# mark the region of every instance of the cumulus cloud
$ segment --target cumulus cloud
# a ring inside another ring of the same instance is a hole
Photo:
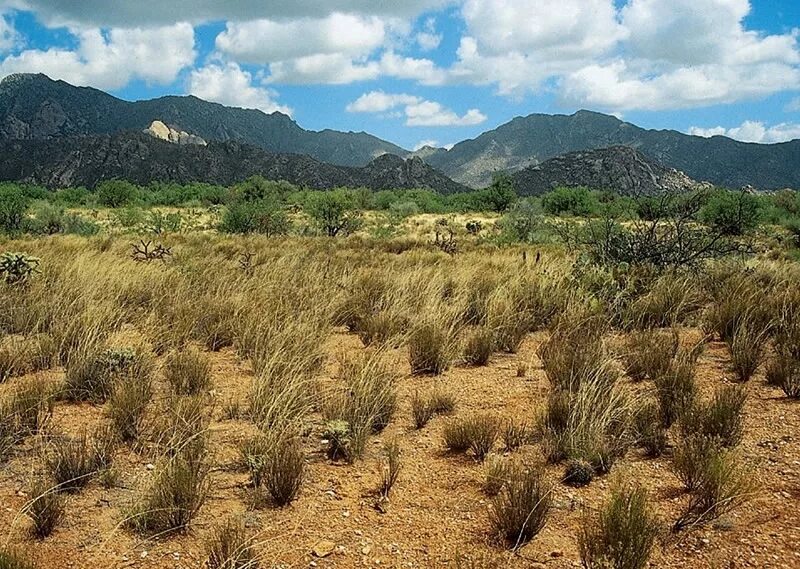
[[[347,112],[370,113],[384,113],[402,107],[406,126],[468,126],[482,124],[488,118],[477,109],[469,109],[464,115],[460,115],[437,102],[426,100],[420,97],[406,94],[393,94],[380,91],[373,91],[363,95],[346,107]]]
[[[380,75],[380,67],[377,62],[355,61],[346,55],[342,54],[317,54],[271,64],[269,81],[273,83],[296,84],[347,84],[355,82],[377,79]]]
[[[167,27],[100,30],[96,29],[73,30],[78,42],[77,50],[70,50],[53,48],[45,50],[25,50],[16,55],[8,56],[0,65],[0,74],[5,75],[18,72],[38,72],[79,85],[89,85],[103,89],[116,89],[122,87],[134,79],[140,79],[150,83],[163,84],[172,83],[183,69],[193,64],[196,57],[193,26],[185,23],[179,23]]]
[[[386,25],[380,18],[336,13],[324,18],[307,18],[285,22],[264,19],[244,22],[228,23],[225,31],[216,38],[216,48],[238,61],[252,63],[267,63],[320,54],[338,54],[354,56],[366,55],[382,45],[386,38]]]
[[[354,0],[295,0],[289,1],[281,0],[106,0],[57,1],[50,0],[15,0],[16,5],[34,10],[50,25],[77,24],[104,27],[126,27],[142,25],[159,25],[188,20],[194,23],[217,21],[245,21],[263,18],[282,20],[302,18],[321,18],[334,13],[344,13],[409,18],[428,10],[436,9],[448,4],[451,0],[414,0],[394,1]]]
[[[800,124],[790,123],[782,123],[769,127],[759,121],[745,121],[739,127],[727,128],[721,126],[708,128],[694,127],[689,128],[689,134],[705,137],[724,136],[745,142],[762,143],[777,143],[800,139]]]
[[[17,46],[21,39],[19,34],[10,20],[7,14],[0,13],[0,52],[5,52]]]
[[[442,35],[436,32],[436,19],[431,17],[431,18],[426,19],[423,29],[416,34],[416,41],[420,48],[425,51],[432,51],[439,47],[443,38]]]
[[[233,63],[221,64],[213,63],[202,68],[192,71],[188,80],[188,92],[202,99],[236,107],[258,109],[268,113],[278,111],[288,115],[292,115],[292,110],[287,107],[280,105],[274,101],[275,94],[269,89],[258,85],[251,73],[241,69],[238,65]]]

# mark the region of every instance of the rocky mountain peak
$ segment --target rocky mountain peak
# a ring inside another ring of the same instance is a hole
[[[163,140],[172,143],[182,145],[195,145],[206,146],[207,142],[203,138],[169,126],[160,120],[154,120],[144,132],[155,138]]]

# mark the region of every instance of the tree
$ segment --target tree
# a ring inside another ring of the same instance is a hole
[[[587,216],[597,212],[599,204],[595,195],[586,188],[582,187],[568,188],[564,187],[560,187],[546,194],[542,198],[542,206],[545,212],[553,215]]]
[[[22,188],[14,185],[2,185],[0,188],[0,230],[8,232],[18,231],[22,229],[29,204],[29,200],[24,194]]]
[[[319,228],[330,237],[334,237],[340,234],[347,234],[358,228],[360,224],[360,211],[356,208],[352,193],[343,190],[316,192],[310,195],[305,206],[305,211]]]
[[[486,191],[486,200],[491,206],[493,210],[499,213],[505,212],[517,199],[517,194],[513,180],[510,175],[503,173],[495,175],[492,183]]]
[[[274,200],[268,199],[263,199],[258,201],[240,201],[230,204],[224,213],[222,221],[218,229],[224,233],[257,233],[269,236],[285,234],[289,228],[289,220],[283,207]]]
[[[739,236],[757,227],[760,222],[762,214],[762,207],[759,198],[745,191],[734,192],[725,190],[721,190],[714,193],[700,212],[700,219],[724,235],[733,236]]]
[[[129,182],[122,180],[109,180],[99,184],[97,190],[98,200],[101,205],[111,208],[118,208],[127,205],[136,200],[138,196],[138,188]]]

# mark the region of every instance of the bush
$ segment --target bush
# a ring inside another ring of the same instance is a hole
[[[653,379],[663,376],[669,369],[678,349],[678,340],[677,333],[667,334],[653,330],[633,332],[629,337],[626,344],[625,359],[626,371],[631,378],[638,381],[648,378]]]
[[[195,395],[208,390],[211,384],[211,366],[207,357],[196,349],[189,348],[172,354],[167,360],[165,366],[165,376],[174,393],[181,395]]]
[[[738,507],[748,499],[753,490],[752,475],[740,462],[735,454],[729,451],[719,450],[706,454],[695,467],[698,471],[697,478],[688,503],[673,527],[673,531],[679,531],[687,528],[705,524],[714,520]]]
[[[681,429],[684,434],[716,439],[725,447],[732,447],[737,445],[741,442],[744,431],[744,408],[748,394],[742,387],[734,386],[718,388],[711,401],[704,403],[696,403],[690,407],[681,419]]]
[[[440,375],[449,368],[456,354],[457,344],[457,335],[454,327],[441,319],[436,319],[420,323],[413,327],[408,339],[409,351],[409,358],[412,374],[427,374]]]
[[[495,348],[495,336],[490,328],[483,326],[477,329],[470,335],[465,344],[463,354],[464,363],[475,366],[487,366]]]
[[[230,520],[224,524],[215,528],[210,537],[206,540],[205,547],[208,556],[206,562],[208,569],[257,569],[259,565],[257,556],[251,545],[244,526],[241,522]]]
[[[64,499],[46,480],[39,478],[34,483],[29,493],[31,498],[25,507],[25,512],[31,519],[33,523],[32,532],[37,539],[43,539],[50,535],[64,517]]]
[[[701,436],[689,436],[682,438],[673,450],[672,463],[673,471],[688,491],[694,491],[699,485],[711,458],[723,452],[718,440]]]
[[[670,427],[694,401],[697,391],[695,379],[696,365],[696,352],[681,351],[672,361],[667,372],[660,376],[655,378],[656,395],[660,408],[660,414],[664,427]]]
[[[647,401],[634,413],[633,420],[633,428],[637,444],[643,448],[648,456],[654,458],[661,456],[667,448],[667,434],[660,408],[657,402],[651,401]]]
[[[143,429],[146,409],[152,397],[152,388],[150,376],[134,378],[129,378],[117,382],[109,399],[106,412],[110,420],[112,429],[123,442],[131,442],[137,440]]]
[[[129,182],[121,180],[112,180],[102,182],[97,186],[96,193],[98,198],[98,202],[105,207],[114,208],[119,208],[129,204],[137,200],[139,192],[138,188]]]
[[[94,475],[99,471],[100,465],[94,446],[87,436],[84,434],[77,438],[58,436],[54,437],[49,441],[48,448],[45,453],[44,461],[48,472],[57,485],[56,491],[71,492],[77,492],[89,483]]]
[[[739,381],[746,382],[751,378],[763,361],[765,345],[769,337],[769,331],[767,327],[750,319],[745,319],[737,326],[729,345],[733,368]]]
[[[492,183],[485,191],[485,199],[491,207],[493,211],[501,213],[509,209],[513,203],[517,200],[517,194],[513,179],[510,175],[501,173],[494,175]]]
[[[517,549],[528,542],[539,533],[544,526],[552,504],[552,486],[546,482],[542,472],[529,470],[517,469],[509,479],[501,492],[494,500],[491,512],[491,521],[494,529],[513,549]]]
[[[12,185],[2,184],[0,187],[0,231],[5,232],[14,232],[22,230],[26,214],[29,204],[29,200],[20,188]]]
[[[128,524],[134,529],[142,533],[162,535],[174,531],[185,530],[198,513],[206,498],[209,488],[207,479],[208,469],[204,461],[183,453],[167,458],[156,470],[151,485],[127,518]]]
[[[309,197],[304,208],[307,214],[319,229],[329,237],[351,233],[359,228],[361,220],[355,197],[352,193],[342,190],[314,192]]]
[[[421,429],[426,426],[429,421],[436,414],[429,398],[422,396],[419,392],[415,392],[411,399],[411,407],[414,424],[416,429]]]
[[[586,188],[579,187],[575,188],[567,188],[561,187],[547,193],[543,196],[541,201],[544,211],[552,215],[588,216],[597,213],[599,209],[599,204],[596,197],[591,191]]]
[[[737,192],[722,190],[714,193],[700,212],[700,219],[723,235],[732,236],[739,236],[757,227],[761,221],[762,213],[762,207],[758,197],[744,191]]]
[[[625,453],[631,441],[629,401],[625,392],[615,385],[609,385],[601,374],[582,381],[577,391],[556,391],[551,394],[540,425],[545,451],[549,460],[555,462],[565,459],[585,460],[599,473],[608,472],[616,459]]]
[[[239,201],[228,205],[218,229],[223,233],[231,233],[246,234],[255,233],[270,236],[286,234],[291,226],[284,207],[273,200],[264,199],[257,201]]]
[[[660,530],[660,526],[649,505],[646,490],[640,486],[634,486],[630,488],[613,487],[610,498],[595,516],[587,518],[582,525],[578,539],[579,550],[583,566],[588,569],[641,569],[647,566],[650,555]]]

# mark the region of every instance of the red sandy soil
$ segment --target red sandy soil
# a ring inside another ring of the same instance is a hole
[[[687,498],[671,469],[669,456],[652,460],[633,450],[613,468],[612,473],[577,491],[558,483],[553,511],[543,532],[515,554],[509,554],[491,533],[488,513],[492,501],[481,492],[484,468],[469,457],[444,453],[441,432],[446,417],[435,417],[423,430],[414,431],[408,401],[415,390],[428,390],[438,383],[457,394],[457,416],[487,411],[533,421],[548,393],[548,384],[535,351],[544,334],[530,336],[517,355],[496,355],[488,368],[455,368],[439,378],[410,377],[404,350],[392,354],[404,375],[400,382],[400,407],[387,431],[371,439],[365,459],[351,465],[329,462],[317,435],[307,439],[307,476],[299,499],[286,509],[248,510],[247,474],[237,468],[237,444],[256,430],[245,421],[220,421],[222,404],[234,397],[244,401],[252,374],[230,349],[212,355],[216,405],[211,430],[215,460],[211,494],[188,533],[155,540],[143,538],[120,526],[126,510],[152,475],[148,458],[126,449],[119,453],[115,467],[120,473],[119,486],[106,490],[95,480],[79,494],[67,496],[66,520],[41,543],[28,537],[29,521],[20,511],[28,498],[26,491],[39,462],[33,439],[21,447],[0,473],[0,526],[4,540],[20,548],[43,568],[150,567],[201,567],[205,559],[203,541],[215,525],[234,515],[242,516],[255,539],[264,567],[454,567],[460,555],[475,561],[474,567],[498,566],[563,568],[581,566],[575,537],[586,510],[600,505],[617,477],[644,482],[666,528],[672,525]],[[651,567],[800,568],[800,429],[800,405],[785,398],[782,392],[766,385],[762,373],[749,382],[745,438],[740,448],[745,463],[756,473],[758,493],[745,506],[711,526],[665,537],[651,559]],[[377,511],[372,494],[380,480],[382,443],[395,436],[401,444],[403,468],[385,514]],[[61,431],[76,434],[97,424],[103,417],[102,407],[58,402],[51,425]],[[701,358],[698,381],[706,398],[730,376],[725,344],[712,343]],[[361,350],[359,339],[339,331],[329,339],[330,362],[321,381],[331,381],[336,372],[336,355]],[[544,464],[541,449],[533,444],[512,453],[529,465]],[[317,559],[311,551],[324,540],[334,544],[333,553]],[[547,466],[548,475],[555,480],[562,474],[562,466]],[[0,392],[28,378],[18,378],[0,387]],[[516,377],[520,364],[528,365],[526,377]],[[42,375],[58,380],[63,372],[55,370]]]

